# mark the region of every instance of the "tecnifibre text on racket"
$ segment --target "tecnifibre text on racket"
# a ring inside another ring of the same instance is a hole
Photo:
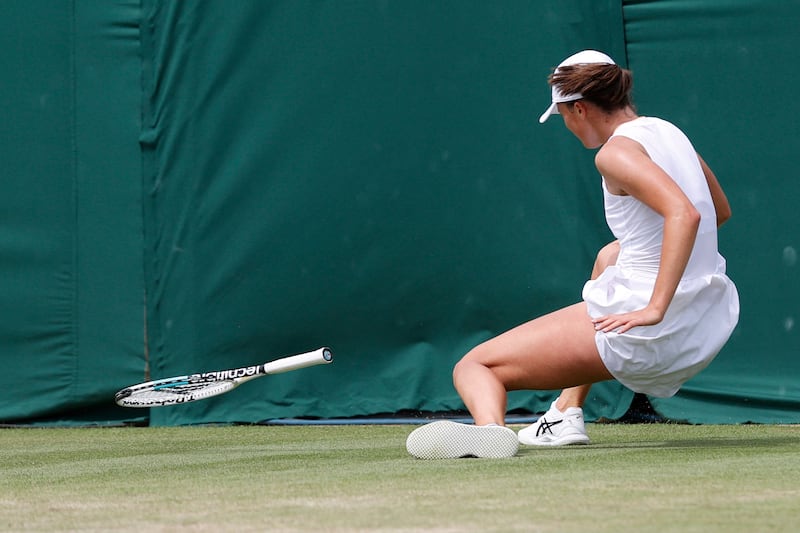
[[[225,393],[250,380],[269,374],[281,373],[316,365],[332,363],[333,357],[330,347],[323,347],[313,351],[283,358],[262,364],[246,367],[166,378],[130,386],[118,391],[115,396],[115,400],[118,405],[126,407],[155,407],[180,404],[203,399]]]

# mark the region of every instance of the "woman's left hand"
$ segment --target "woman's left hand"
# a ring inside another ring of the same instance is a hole
[[[626,313],[609,315],[592,319],[596,331],[601,331],[607,333],[613,331],[619,334],[624,333],[634,327],[641,326],[647,326],[659,323],[663,318],[663,313],[657,310],[647,307],[637,311]]]

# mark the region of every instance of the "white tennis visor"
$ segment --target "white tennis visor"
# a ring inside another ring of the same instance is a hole
[[[561,67],[582,64],[592,64],[596,63],[607,64],[615,64],[612,58],[601,52],[593,50],[584,50],[573,55],[561,62],[555,70],[556,73]],[[557,87],[551,86],[551,103],[539,119],[539,123],[543,123],[553,114],[559,114],[557,104],[579,100],[584,96],[580,93],[562,94]]]

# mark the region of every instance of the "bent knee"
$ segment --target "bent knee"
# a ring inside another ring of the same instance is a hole
[[[471,365],[475,364],[475,362],[467,358],[468,353],[454,365],[452,372],[452,377],[454,381],[458,380],[459,375],[463,374],[466,368],[467,368]]]
[[[592,272],[592,279],[596,279],[604,271],[610,266],[616,264],[620,249],[619,241],[615,240],[600,249],[596,257]]]
[[[478,345],[462,357],[453,367],[453,378],[456,379],[458,375],[464,373],[465,370],[474,365],[484,366],[485,367],[489,366],[487,361],[484,355],[482,345]]]

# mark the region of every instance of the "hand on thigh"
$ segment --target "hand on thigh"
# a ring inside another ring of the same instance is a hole
[[[532,389],[545,390],[559,389],[613,379],[601,361],[595,342],[595,329],[586,311],[586,304],[581,302],[530,321],[481,344],[466,355],[462,360],[466,363],[478,363],[490,369],[506,390]]]

